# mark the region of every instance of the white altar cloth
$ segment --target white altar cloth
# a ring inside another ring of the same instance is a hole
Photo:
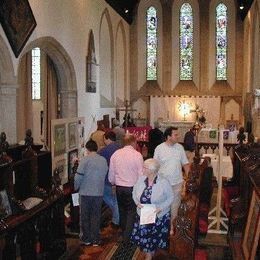
[[[223,172],[222,177],[231,178],[233,177],[233,166],[232,161],[230,156],[222,156],[223,160]],[[211,164],[213,169],[213,173],[216,178],[218,179],[219,165],[219,156],[215,154],[203,154],[202,158],[203,157],[210,157],[211,159]]]

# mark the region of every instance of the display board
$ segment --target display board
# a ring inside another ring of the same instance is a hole
[[[52,164],[52,174],[56,168],[58,170],[61,180],[61,184],[64,184],[68,182],[68,180],[72,165],[72,158],[77,159],[73,155],[77,154],[78,156],[82,156],[84,147],[84,133],[85,135],[84,126],[85,120],[83,117],[76,118],[57,119],[51,120],[51,142]]]

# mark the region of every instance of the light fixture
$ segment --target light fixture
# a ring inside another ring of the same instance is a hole
[[[178,109],[180,113],[183,117],[183,121],[186,121],[186,117],[190,112],[190,104],[188,104],[184,99],[183,101],[179,101],[178,105]]]
[[[241,4],[239,8],[241,9],[239,10],[243,10],[244,8],[245,7]]]
[[[127,13],[130,11],[127,9],[125,9],[124,12]]]

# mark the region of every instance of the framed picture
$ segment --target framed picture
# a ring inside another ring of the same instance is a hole
[[[224,140],[228,140],[229,136],[229,130],[224,130],[223,133],[223,138]]]
[[[12,213],[12,211],[9,200],[6,190],[1,190],[0,193],[0,219],[3,218],[10,216]]]
[[[77,126],[77,122],[71,122],[73,123],[69,123],[68,126],[69,142],[69,149],[72,149],[77,147],[77,133],[78,131]]]
[[[78,157],[78,149],[77,149],[70,151],[68,154],[68,179],[70,180],[73,175],[73,168],[75,161]]]
[[[68,176],[66,166],[66,160],[64,159],[60,159],[62,160],[57,161],[55,165],[55,167],[58,171],[61,182],[61,186],[62,185],[68,182]]]
[[[36,22],[29,4],[28,0],[2,0],[0,7],[0,20],[4,31],[6,35],[16,58],[18,57],[27,41],[36,26]]]
[[[54,128],[54,157],[64,154],[66,151],[66,129],[65,124],[61,124],[59,125],[55,125]]]
[[[239,121],[237,120],[226,120],[226,128],[229,129],[230,132],[235,131],[237,128],[238,130]]]
[[[212,139],[216,139],[217,137],[217,130],[210,130],[209,133],[209,138]]]
[[[243,253],[245,257],[245,259],[255,259],[256,253],[256,252],[258,245],[260,230],[260,200],[255,191],[253,191],[247,221],[244,235],[242,245]]]

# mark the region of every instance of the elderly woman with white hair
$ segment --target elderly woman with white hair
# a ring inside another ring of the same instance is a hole
[[[148,159],[144,162],[143,171],[144,175],[139,178],[137,182],[134,186],[132,195],[135,202],[137,206],[137,219],[135,223],[131,238],[132,242],[138,245],[146,254],[146,259],[152,259],[155,252],[158,248],[167,249],[169,245],[170,217],[170,207],[173,200],[173,192],[171,186],[168,181],[162,177],[157,175],[160,166],[159,162],[155,159]],[[156,209],[156,218],[155,223],[150,224],[140,225],[140,211],[144,204],[151,204],[155,205]]]

